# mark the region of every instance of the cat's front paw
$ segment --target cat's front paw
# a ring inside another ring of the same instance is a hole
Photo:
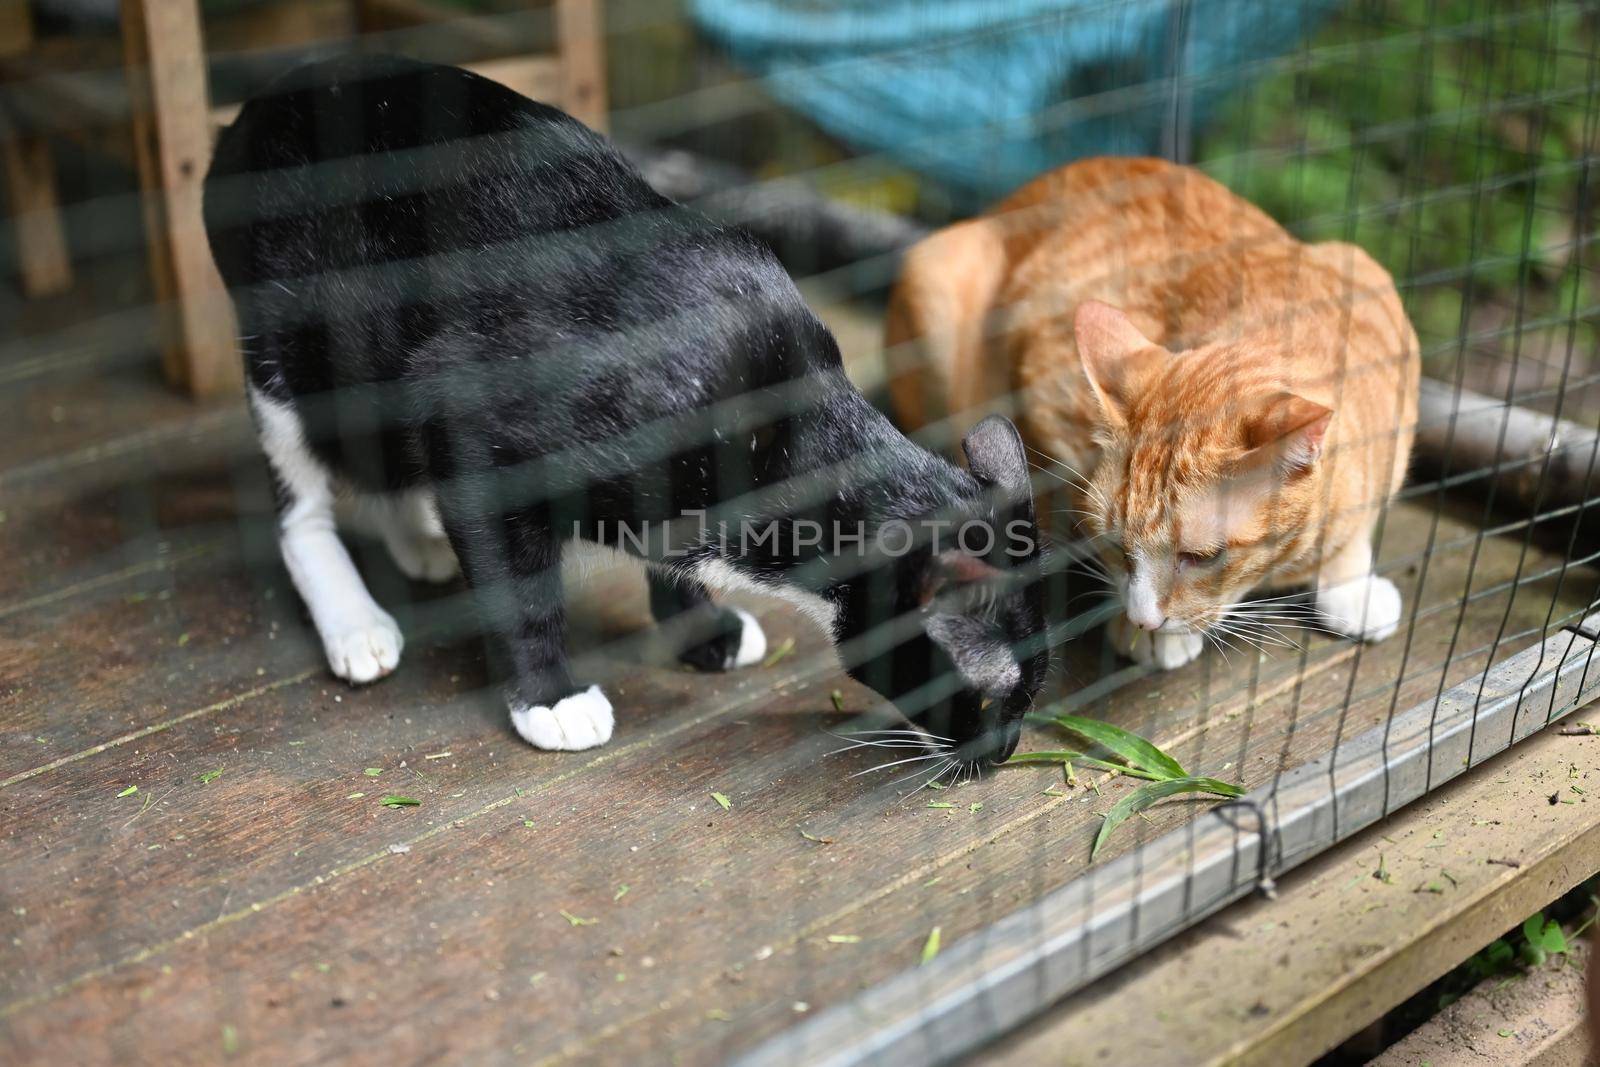
[[[1203,636],[1198,633],[1167,633],[1158,632],[1147,635],[1148,640],[1135,644],[1135,662],[1151,664],[1163,670],[1173,670],[1188,664],[1200,656],[1204,647]]]
[[[1145,631],[1133,625],[1122,615],[1110,622],[1110,633],[1114,646],[1124,655],[1141,665],[1152,665],[1163,670],[1177,669],[1199,657],[1204,647],[1204,640],[1201,634],[1194,632],[1174,633]]]
[[[1341,635],[1371,642],[1384,640],[1396,631],[1402,615],[1402,601],[1399,591],[1390,580],[1376,575],[1368,575],[1359,579],[1318,590],[1315,606],[1330,628]]]
[[[370,683],[392,672],[398,664],[403,644],[401,632],[391,616],[374,606],[370,614],[343,622],[322,635],[326,657],[333,674],[355,685]]]
[[[591,686],[558,701],[552,706],[528,705],[513,699],[510,705],[511,720],[516,731],[521,737],[538,748],[549,750],[576,751],[601,746],[611,739],[614,722],[612,707],[608,699],[598,686]]]
[[[725,609],[724,614],[729,624],[713,637],[684,649],[677,655],[680,661],[700,671],[722,671],[751,666],[762,661],[767,653],[767,641],[760,623],[748,612],[738,609]]]

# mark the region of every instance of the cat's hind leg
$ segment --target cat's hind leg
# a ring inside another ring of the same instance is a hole
[[[395,620],[374,601],[337,533],[331,477],[307,447],[303,425],[291,404],[268,397],[252,387],[249,398],[256,417],[259,438],[273,472],[278,506],[278,540],[283,561],[322,641],[329,666],[335,675],[357,685],[367,683],[389,674],[398,664],[404,641]]]
[[[1369,642],[1383,641],[1397,630],[1402,614],[1402,597],[1391,580],[1372,573],[1372,551],[1369,537],[1361,536],[1324,561],[1318,577],[1315,606],[1328,627],[1341,635]]]
[[[347,503],[341,501],[339,511],[341,523],[382,540],[399,570],[410,580],[436,583],[448,582],[460,574],[460,564],[440,521],[432,490],[419,488],[392,495],[363,495]]]
[[[651,612],[657,623],[670,630],[677,658],[682,662],[701,671],[721,671],[754,665],[765,657],[767,648],[766,637],[758,621],[746,611],[716,604],[704,584],[688,575],[676,579],[651,572],[648,576]]]

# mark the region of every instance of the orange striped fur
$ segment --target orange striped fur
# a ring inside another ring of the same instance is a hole
[[[1153,159],[1100,158],[1078,162],[1037,179],[984,215],[938,232],[908,252],[887,319],[894,406],[908,430],[948,416],[957,432],[991,409],[1013,412],[1029,446],[1074,471],[1065,506],[1077,514],[1077,532],[1097,536],[1135,624],[1158,632],[1199,634],[1253,589],[1313,584],[1334,628],[1373,640],[1389,630],[1347,603],[1359,592],[1363,604],[1391,597],[1398,617],[1398,593],[1354,585],[1371,579],[1371,532],[1380,510],[1404,478],[1416,415],[1419,362],[1417,340],[1388,274],[1360,249],[1345,243],[1303,244],[1253,206],[1197,171]]]

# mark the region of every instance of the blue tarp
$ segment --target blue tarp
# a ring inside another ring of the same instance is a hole
[[[1097,154],[1143,154],[1161,151],[1174,126],[1199,122],[1222,95],[1249,80],[1261,62],[1293,49],[1338,0],[690,0],[697,25],[741,64],[761,75],[772,94],[863,151],[878,151],[942,184],[966,207],[975,207],[1070,159]]]

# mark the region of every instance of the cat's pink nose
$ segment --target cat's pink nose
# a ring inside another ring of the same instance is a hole
[[[1136,569],[1125,591],[1124,600],[1126,615],[1129,622],[1146,631],[1154,631],[1160,628],[1166,620],[1161,597],[1148,571]]]
[[[1129,621],[1141,629],[1153,632],[1161,628],[1166,620],[1164,614],[1157,610],[1141,610],[1136,607],[1130,609],[1127,614]]]

